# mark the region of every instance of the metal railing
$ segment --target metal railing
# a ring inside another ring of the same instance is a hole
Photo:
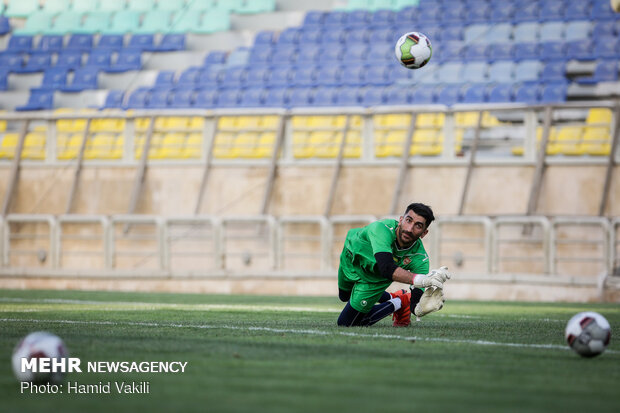
[[[103,275],[163,275],[169,277],[223,275],[250,277],[254,275],[287,276],[301,275],[310,276],[335,275],[346,232],[351,228],[365,225],[378,218],[369,215],[328,217],[320,216],[290,216],[277,218],[269,215],[230,217],[197,216],[171,217],[129,215],[29,215],[12,214],[0,220],[2,265],[0,273],[5,275],[24,274]],[[492,279],[494,274],[524,274],[594,280],[613,275],[620,261],[619,241],[620,219],[609,220],[595,217],[560,217],[551,219],[541,216],[510,216],[493,218],[484,216],[439,217],[429,230],[430,237],[424,239],[433,266],[448,265],[455,274],[487,275]]]

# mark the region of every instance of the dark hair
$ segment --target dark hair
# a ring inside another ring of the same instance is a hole
[[[412,203],[407,206],[405,212],[405,216],[409,211],[413,211],[416,214],[426,219],[426,227],[428,228],[435,218],[432,209],[428,206],[422,203]]]

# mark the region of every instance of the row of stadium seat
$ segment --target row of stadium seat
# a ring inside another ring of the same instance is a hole
[[[46,0],[41,4],[39,0],[9,0],[6,6],[4,2],[0,2],[0,12],[10,17],[26,17],[40,11],[52,13],[59,13],[68,11],[81,12],[99,11],[104,12],[112,12],[128,10],[137,11],[150,11],[154,10],[169,11],[177,11],[185,9],[197,12],[215,9],[229,11],[237,13],[257,13],[275,10],[275,0]]]
[[[617,17],[611,8],[609,0],[574,0],[512,1],[489,1],[481,0],[467,1],[451,0],[442,2],[438,1],[431,1],[423,2],[417,7],[408,7],[398,11],[398,17],[416,22],[435,22],[464,24],[468,23],[489,22],[497,23],[510,21],[514,22],[533,21],[599,19],[616,19]],[[344,11],[316,12],[306,18],[306,23],[324,25],[339,25],[372,23],[371,12],[361,3],[358,7],[355,1],[347,7],[348,11],[354,12],[359,23],[355,23],[348,17]],[[371,10],[377,10],[374,6]]]
[[[186,38],[185,34],[168,34],[161,36],[150,34],[134,34],[125,41],[125,35],[112,34],[97,36],[89,34],[73,34],[65,41],[65,35],[46,35],[40,36],[35,47],[35,36],[27,35],[14,35],[10,37],[6,49],[1,53],[46,53],[68,51],[75,51],[88,52],[99,49],[117,51],[127,49],[155,52],[162,51],[174,51],[185,50],[185,44]]]
[[[243,158],[268,158],[272,154],[278,120],[273,116],[228,116],[220,118],[213,148],[213,156],[220,159]],[[584,125],[555,126],[551,128],[547,150],[549,154],[574,156],[581,155],[608,155],[610,148],[610,136],[611,112],[607,109],[591,109]],[[151,141],[149,159],[199,159],[202,155],[201,118],[163,117],[155,120],[156,130]],[[293,128],[292,139],[292,154],[298,158],[336,157],[340,146],[344,116],[294,116],[291,120]],[[123,119],[102,119],[97,127],[92,124],[86,137],[85,159],[119,159],[123,156],[124,144],[124,131],[118,126],[125,123]],[[401,155],[411,117],[407,114],[384,114],[373,116],[374,132],[374,152],[376,157],[396,157]],[[443,113],[418,115],[410,155],[439,155],[443,149]],[[59,160],[77,158],[83,138],[86,120],[57,120],[57,144],[56,153]],[[27,159],[45,159],[46,130],[40,129],[27,134],[24,144],[23,157]],[[362,150],[361,133],[362,125],[360,116],[351,117],[344,157],[360,158]],[[466,129],[474,127],[478,116],[476,112],[462,112],[455,115],[456,150],[460,149]],[[144,132],[150,120],[145,118],[135,121],[136,138],[134,156],[137,160],[141,156],[145,140]],[[18,137],[16,133],[4,133],[0,147],[0,157],[9,158],[14,156]],[[481,122],[485,129],[503,125],[486,111]],[[522,155],[523,147],[513,147],[512,154]],[[537,133],[540,140],[542,134],[542,128],[538,127]],[[170,132],[160,131],[172,124]],[[106,124],[113,126],[101,127]]]

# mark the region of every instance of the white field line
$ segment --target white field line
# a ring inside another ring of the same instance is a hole
[[[419,341],[448,343],[519,348],[551,349],[556,350],[569,350],[568,346],[548,344],[537,344],[515,343],[497,342],[481,340],[473,340],[438,338],[428,337],[407,336],[375,333],[360,333],[352,331],[327,331],[311,329],[283,329],[255,326],[250,326],[244,327],[240,326],[166,323],[146,322],[124,322],[102,321],[60,320],[24,319],[4,318],[0,318],[0,322],[7,323],[64,324],[120,326],[133,326],[146,327],[169,328],[210,329],[217,329],[241,331],[258,331],[281,334],[283,333],[309,335],[326,336],[344,336],[362,338],[396,340],[400,340],[412,342]],[[609,350],[606,352],[617,354],[620,352]]]

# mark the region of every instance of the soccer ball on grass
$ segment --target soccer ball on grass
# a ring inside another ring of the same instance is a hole
[[[606,319],[601,315],[595,312],[581,312],[572,317],[568,322],[565,331],[565,337],[569,346],[577,353],[584,357],[593,357],[599,355],[605,350],[609,343],[611,335],[610,325]]]
[[[432,55],[432,48],[430,40],[424,34],[417,32],[408,32],[401,36],[396,43],[395,48],[395,55],[399,62],[405,67],[411,69],[417,69],[422,67],[428,63]]]
[[[59,337],[51,333],[39,331],[31,333],[21,340],[15,348],[12,357],[12,363],[14,374],[19,381],[24,381],[36,383],[49,383],[56,384],[62,382],[64,374],[60,372],[36,372],[26,371],[22,372],[21,366],[23,357],[29,360],[36,358],[42,358],[59,359],[66,358],[68,353],[64,343]]]

